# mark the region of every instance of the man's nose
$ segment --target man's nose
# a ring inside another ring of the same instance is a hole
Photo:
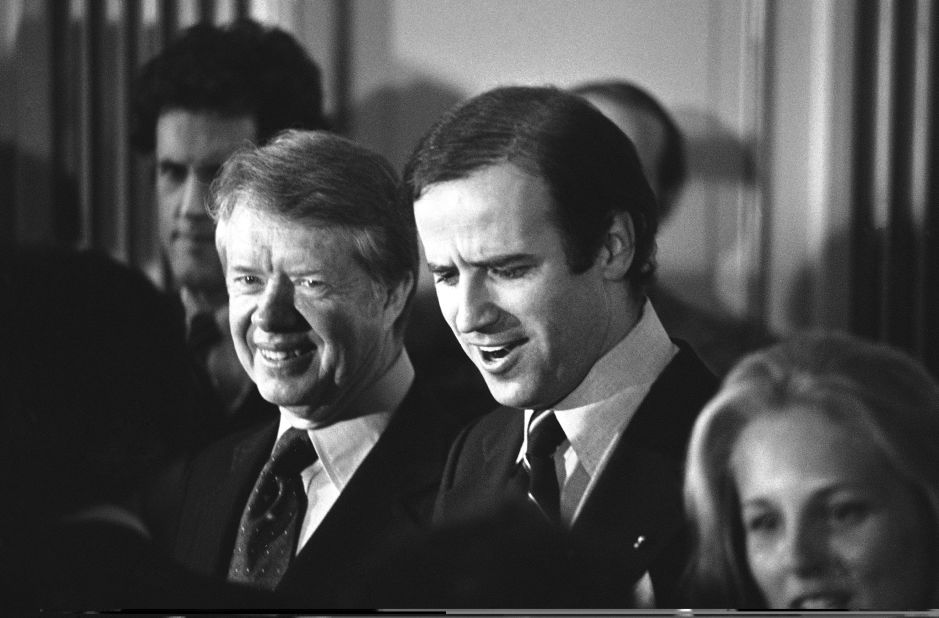
[[[190,172],[187,176],[184,184],[180,209],[181,216],[192,218],[203,218],[208,217],[208,212],[206,208],[206,201],[208,198],[209,183],[202,182],[195,173]]]
[[[476,280],[471,277],[464,277],[458,285],[458,296],[455,323],[456,329],[461,333],[469,333],[475,331],[484,331],[495,324],[499,320],[500,310],[485,282]]]
[[[271,277],[268,281],[263,292],[259,298],[257,307],[252,316],[252,323],[263,330],[269,332],[280,332],[304,329],[305,320],[296,308],[294,302],[294,291],[292,282],[284,275]]]

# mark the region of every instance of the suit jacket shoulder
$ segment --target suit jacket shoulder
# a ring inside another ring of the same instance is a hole
[[[356,472],[316,531],[298,555],[279,586],[278,592],[288,605],[299,607],[337,607],[340,602],[347,608],[358,603],[352,584],[366,577],[374,561],[390,555],[406,541],[424,535],[430,527],[433,502],[448,449],[456,428],[432,389],[418,379],[381,437]]]
[[[571,531],[579,546],[604,558],[584,559],[587,564],[605,561],[609,566],[598,570],[593,597],[597,606],[619,606],[628,602],[631,586],[647,571],[651,571],[658,600],[670,606],[675,601],[674,586],[679,580],[687,550],[683,535],[684,523],[681,488],[683,460],[695,417],[717,387],[717,380],[685,342],[675,341],[680,350],[661,373],[638,408],[596,483]],[[461,524],[476,519],[496,517],[509,510],[517,512],[526,499],[527,480],[516,460],[522,440],[522,412],[502,407],[467,427],[455,440],[446,465],[435,509],[435,522],[441,525]]]
[[[358,576],[360,567],[367,556],[399,538],[428,528],[434,498],[451,438],[456,433],[441,404],[425,385],[416,380],[386,429],[352,477],[318,528],[295,558],[277,590],[280,599],[290,607],[329,607],[345,583]],[[277,422],[270,422],[221,439],[173,466],[162,481],[162,488],[169,490],[169,505],[162,506],[161,540],[179,562],[197,573],[225,577],[238,525],[249,494],[274,444]]]
[[[597,596],[601,604],[614,605],[624,601],[615,591],[624,589],[623,580],[636,581],[646,572],[650,573],[658,607],[677,607],[682,601],[679,587],[690,551],[685,525],[682,489],[684,458],[692,427],[699,412],[717,388],[717,380],[687,344],[676,340],[680,350],[650,389],[614,450],[575,524],[573,531],[587,547],[595,547],[606,556],[610,569],[597,572]]]
[[[220,439],[198,451],[178,459],[160,473],[145,491],[144,519],[152,530],[156,544],[177,561],[198,574],[207,575],[222,575],[226,572],[240,517],[248,496],[273,446],[276,436],[277,420],[262,423]]]
[[[523,436],[523,413],[519,410],[506,407],[501,407],[468,424],[456,437],[448,455],[434,510],[434,523],[439,526],[454,525],[477,519],[487,518],[507,506],[511,508],[517,503],[521,480],[518,476],[515,461]]]

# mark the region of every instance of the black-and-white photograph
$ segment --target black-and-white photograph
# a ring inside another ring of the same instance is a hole
[[[3,613],[120,612],[293,615],[376,613],[709,615],[768,611],[923,612],[939,609],[939,166],[939,3],[928,0],[0,0],[0,270],[3,354],[0,363],[0,575]]]

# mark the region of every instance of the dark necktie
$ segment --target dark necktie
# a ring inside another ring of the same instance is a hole
[[[555,451],[565,439],[565,435],[553,411],[542,411],[533,416],[529,426],[527,448],[525,458],[528,463],[529,475],[529,499],[534,502],[550,521],[560,524],[560,494],[554,458]]]
[[[307,501],[300,473],[317,459],[316,453],[305,430],[290,428],[278,439],[270,459],[262,470],[251,494],[241,519],[228,575],[230,581],[245,583],[260,588],[272,590],[277,586],[294,555],[299,530],[306,512]]]

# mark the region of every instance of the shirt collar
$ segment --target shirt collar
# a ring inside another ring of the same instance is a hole
[[[341,491],[378,440],[389,423],[394,412],[403,401],[414,380],[415,373],[407,352],[403,350],[391,367],[358,398],[356,404],[362,412],[347,420],[340,421],[327,426],[307,430],[322,465],[331,482]],[[298,420],[282,411],[277,434],[278,438]]]
[[[640,319],[630,332],[594,364],[583,381],[553,408],[561,426],[579,460],[591,477],[595,475],[605,454],[612,446],[635,412],[651,385],[675,355],[677,349],[668,336],[650,302],[646,300],[643,306]],[[534,412],[526,409],[524,419],[525,432],[519,458],[523,460],[527,445],[527,429]]]

